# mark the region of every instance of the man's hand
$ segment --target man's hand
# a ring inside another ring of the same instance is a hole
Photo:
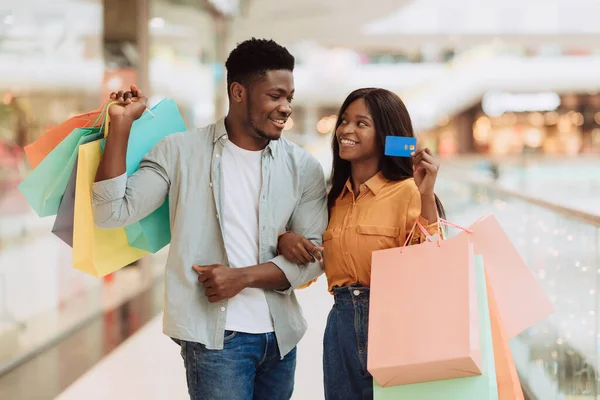
[[[113,119],[124,117],[132,121],[139,119],[142,115],[146,108],[147,100],[142,91],[138,89],[136,85],[131,85],[129,91],[120,91],[116,93],[114,91],[110,96],[111,100],[118,101],[109,107],[109,114],[112,120]]]
[[[322,261],[321,252],[325,249],[316,246],[310,241],[301,235],[296,234],[292,232],[288,232],[279,237],[278,248],[279,252],[288,260],[299,265],[305,265],[314,262],[315,260]]]
[[[208,298],[209,302],[213,303],[229,299],[235,296],[248,286],[248,280],[243,268],[232,268],[224,265],[217,264],[206,266],[198,266],[194,265],[193,268],[199,275],[198,280],[205,288],[205,294]]]

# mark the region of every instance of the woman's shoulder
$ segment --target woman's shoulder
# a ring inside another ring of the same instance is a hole
[[[394,181],[389,181],[386,186],[390,191],[408,194],[413,194],[419,191],[413,177],[402,180]]]

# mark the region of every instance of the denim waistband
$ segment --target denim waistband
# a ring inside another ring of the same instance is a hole
[[[353,286],[337,287],[337,286],[333,288],[334,295],[334,299],[336,303],[341,302],[364,301],[368,301],[370,296],[370,288],[359,285],[351,285]]]

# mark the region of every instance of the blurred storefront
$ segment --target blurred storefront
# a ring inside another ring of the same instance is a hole
[[[486,95],[480,103],[452,118],[443,118],[435,128],[420,133],[419,137],[423,144],[445,155],[451,155],[461,153],[475,153],[499,156],[526,154],[565,156],[600,152],[600,93],[559,95],[555,93],[491,93]]]
[[[29,170],[22,148],[50,129],[72,116],[98,108],[111,92],[126,89],[132,83],[138,84],[149,97],[151,106],[166,97],[175,99],[189,127],[208,123],[215,118],[214,99],[215,85],[223,79],[222,63],[217,62],[216,19],[238,2],[158,0],[115,1],[111,0],[20,0],[0,4],[0,343],[0,371],[46,343],[102,308],[107,290],[118,290],[117,299],[130,292],[123,287],[143,289],[161,274],[162,267],[150,260],[144,260],[135,267],[119,271],[107,284],[71,268],[71,250],[51,234],[53,218],[38,218],[16,188]],[[50,321],[46,329],[39,331],[39,321]],[[62,320],[62,314],[68,315],[68,324]],[[95,301],[85,303],[91,297]]]

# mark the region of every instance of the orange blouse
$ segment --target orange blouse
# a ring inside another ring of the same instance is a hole
[[[361,186],[358,195],[354,195],[350,179],[331,209],[329,225],[323,237],[325,271],[330,292],[335,285],[341,287],[359,283],[369,288],[371,275],[371,256],[373,251],[402,246],[418,217],[429,233],[433,235],[438,233],[438,222],[430,223],[421,216],[421,197],[413,178],[402,181],[390,181],[380,172]],[[411,243],[421,243],[425,238],[417,227]]]

